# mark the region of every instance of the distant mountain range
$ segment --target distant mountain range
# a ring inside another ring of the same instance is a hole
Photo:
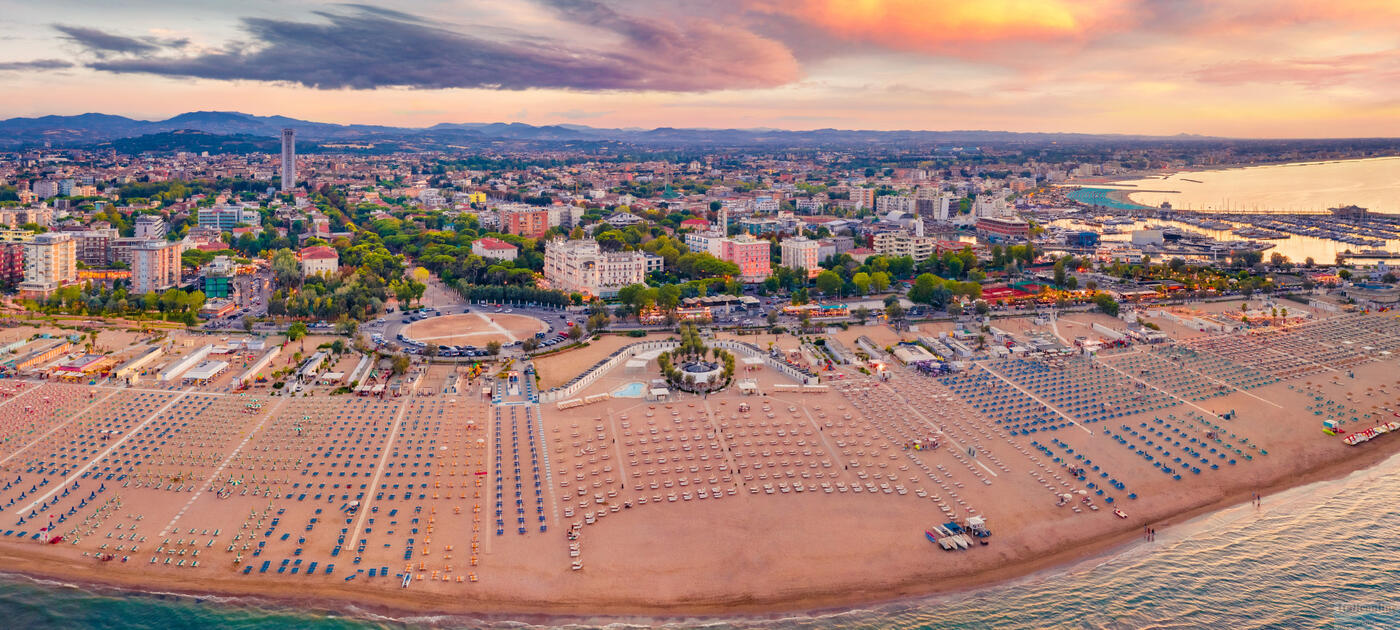
[[[744,147],[889,146],[1070,143],[1089,144],[1153,141],[1163,142],[1212,140],[1201,136],[1146,136],[984,131],[875,131],[824,129],[801,131],[766,129],[705,129],[699,128],[611,129],[569,124],[539,126],[520,123],[443,123],[424,128],[319,123],[280,116],[258,116],[236,112],[199,111],[181,114],[165,120],[147,121],[100,113],[0,120],[0,148],[51,147],[110,147],[123,152],[193,150],[220,152],[263,150],[262,146],[276,147],[283,127],[297,130],[298,151],[333,150],[432,150],[481,147],[499,143],[564,145],[582,148],[616,143],[655,149],[697,147]],[[140,142],[117,142],[142,137]],[[202,132],[198,134],[176,134],[172,132]],[[230,136],[223,140],[209,136]],[[265,138],[270,145],[255,140]]]

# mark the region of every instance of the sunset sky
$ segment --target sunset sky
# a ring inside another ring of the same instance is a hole
[[[410,0],[372,5],[280,0],[0,1],[0,117],[102,112],[153,120],[192,110],[231,110],[331,122],[425,126],[440,122],[574,123],[610,127],[722,127],[1054,131],[1278,137],[1400,136],[1400,2],[1393,0],[706,0],[699,2],[648,2],[640,0]]]

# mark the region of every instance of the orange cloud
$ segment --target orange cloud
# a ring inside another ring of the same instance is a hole
[[[1031,41],[1080,40],[1124,17],[1131,0],[759,0],[753,10],[782,15],[818,28],[842,39],[867,42],[894,49],[921,52],[944,53],[968,44],[981,44],[1011,41]]]

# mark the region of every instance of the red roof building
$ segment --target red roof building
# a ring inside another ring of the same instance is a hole
[[[472,247],[473,253],[484,258],[500,260],[514,260],[519,252],[517,247],[505,241],[492,237],[483,237],[473,242]]]

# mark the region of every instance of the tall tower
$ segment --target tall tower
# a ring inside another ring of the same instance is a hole
[[[295,130],[290,128],[283,128],[282,133],[281,182],[281,190],[288,193],[294,188],[296,180],[295,157]]]

